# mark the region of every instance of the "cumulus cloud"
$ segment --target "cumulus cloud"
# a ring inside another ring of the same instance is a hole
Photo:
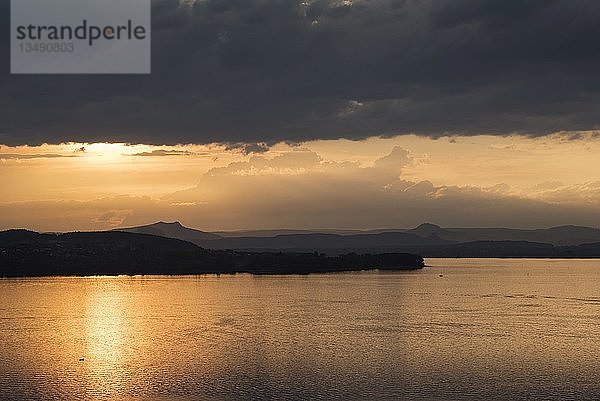
[[[132,214],[133,210],[121,209],[119,210],[109,210],[100,214],[101,215],[96,216],[91,219],[93,223],[103,227],[116,227],[122,225],[126,218]]]
[[[600,15],[600,3],[592,0],[426,0],[418,1],[396,0],[349,1],[329,0],[291,1],[265,0],[153,0],[152,75],[9,76],[7,58],[0,79],[0,143],[14,144],[115,141],[133,143],[169,144],[184,143],[268,143],[326,138],[355,138],[413,132],[434,137],[450,133],[483,133],[500,134],[519,132],[537,136],[552,132],[596,129],[600,124],[600,36],[596,34]],[[8,55],[9,2],[0,5],[0,51]],[[256,154],[261,148],[248,148]]]
[[[310,149],[298,146],[282,150],[244,156],[244,160],[231,162],[221,167],[214,167],[205,172],[195,186],[172,193],[174,187],[169,187],[170,195],[140,196],[108,196],[85,200],[25,200],[0,202],[0,228],[22,227],[27,222],[26,228],[51,231],[107,229],[145,224],[161,220],[168,221],[180,220],[185,225],[207,230],[278,228],[406,228],[428,221],[447,226],[504,226],[529,228],[568,224],[594,225],[600,218],[600,183],[596,180],[579,184],[548,181],[525,188],[504,183],[479,185],[440,185],[423,178],[406,178],[417,161],[412,153],[397,145],[372,162],[346,161],[333,161]]]
[[[592,206],[600,207],[600,182],[597,181],[580,184],[568,185],[561,185],[558,183],[540,186],[535,194],[537,198],[543,199],[549,202],[565,204],[586,204]]]
[[[172,202],[203,204],[194,210],[201,222],[210,225],[226,221],[229,227],[294,227],[298,228],[321,227],[356,228],[391,227],[409,227],[425,221],[432,221],[451,226],[491,226],[534,227],[572,223],[589,224],[589,219],[599,217],[600,194],[595,184],[587,184],[587,196],[570,197],[569,187],[562,188],[562,194],[555,193],[553,200],[549,192],[530,194],[519,193],[504,183],[488,187],[468,186],[436,186],[428,181],[410,181],[402,178],[402,169],[414,161],[406,150],[396,147],[387,155],[378,159],[371,167],[364,167],[358,163],[325,161],[317,154],[308,150],[288,153],[271,158],[261,156],[252,158],[247,162],[232,163],[225,167],[212,169],[204,175],[196,187],[175,193],[167,198]],[[575,193],[582,194],[581,188],[570,188]],[[596,199],[592,205],[589,199]]]
[[[149,152],[142,152],[131,154],[127,154],[127,156],[155,157],[168,156],[190,156],[197,155],[198,153],[187,151],[168,149],[156,149],[158,150],[153,150]]]

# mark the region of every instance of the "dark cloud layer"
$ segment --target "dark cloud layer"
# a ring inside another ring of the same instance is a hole
[[[310,0],[201,0],[185,5],[175,0],[153,0],[152,74],[148,76],[66,76],[10,76],[8,57],[3,58],[0,80],[0,143],[13,144],[72,141],[119,141],[161,144],[221,142],[234,143],[266,143],[324,138],[354,138],[412,132],[428,135],[520,132],[539,136],[550,132],[595,129],[599,127],[600,101],[600,2],[589,0]],[[0,44],[2,53],[8,55],[9,0],[0,0]]]

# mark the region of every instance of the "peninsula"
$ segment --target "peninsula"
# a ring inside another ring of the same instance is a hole
[[[119,232],[76,232],[57,234],[45,234],[24,230],[10,230],[0,232],[0,277],[120,275],[175,275],[248,273],[255,274],[302,274],[353,271],[373,269],[398,270],[418,269],[425,266],[422,256],[406,253],[359,254],[351,253],[331,257],[318,252],[307,253],[297,252],[256,252],[206,249],[187,241],[146,234]]]

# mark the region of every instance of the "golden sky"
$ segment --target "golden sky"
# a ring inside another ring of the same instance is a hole
[[[193,145],[159,146],[98,143],[89,144],[73,143],[40,146],[0,147],[0,229],[23,228],[45,231],[92,230],[178,220],[185,225],[205,230],[225,230],[271,228],[408,228],[426,221],[446,226],[485,226],[544,227],[563,224],[600,225],[600,135],[594,132],[561,133],[535,138],[519,136],[458,136],[435,139],[406,135],[388,138],[374,137],[362,141],[323,140],[292,144],[283,143],[248,153],[249,148],[220,145]]]

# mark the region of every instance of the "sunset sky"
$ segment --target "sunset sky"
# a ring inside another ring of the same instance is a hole
[[[425,0],[311,0],[305,1],[153,0],[152,5],[152,75],[9,75],[8,60],[3,61],[0,87],[0,229],[23,228],[45,231],[95,230],[177,220],[190,227],[208,230],[279,228],[409,228],[426,221],[446,226],[497,226],[531,228],[570,224],[600,227],[600,35],[592,35],[600,19],[600,3],[568,0],[521,1]],[[8,2],[0,3],[3,26],[8,24]],[[0,51],[8,55],[8,40],[0,41]]]
[[[447,226],[488,226],[541,227],[564,224],[596,225],[600,216],[600,171],[597,167],[600,150],[600,136],[587,132],[575,138],[566,134],[556,134],[538,138],[485,136],[429,138],[406,135],[386,139],[374,137],[359,141],[337,140],[318,140],[291,145],[280,143],[256,152],[219,145],[187,145],[159,146],[112,144],[77,144],[7,147],[0,148],[0,176],[4,189],[0,195],[1,228],[24,227],[40,230],[102,229],[143,224],[161,220],[179,220],[186,225],[209,230],[225,230],[263,228],[368,228],[411,227],[427,220]]]

